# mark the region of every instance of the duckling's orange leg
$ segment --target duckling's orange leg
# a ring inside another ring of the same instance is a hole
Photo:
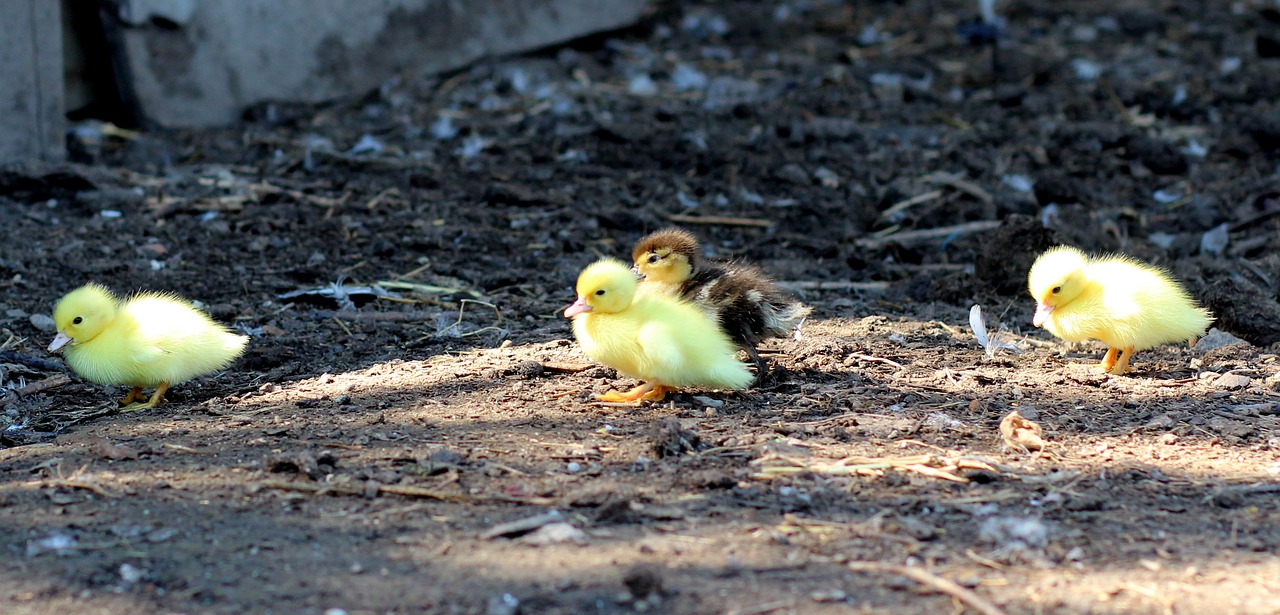
[[[640,401],[660,401],[664,399],[666,394],[670,389],[663,385],[655,385],[650,391],[639,398]]]
[[[163,402],[163,398],[169,386],[168,382],[161,382],[157,387],[155,391],[148,401],[144,402],[133,403],[121,408],[121,412],[130,412],[137,411],[158,406]],[[135,388],[136,392],[142,389]]]
[[[142,394],[142,387],[133,387],[124,399],[119,400],[118,404],[121,406],[126,406],[145,398]]]
[[[1130,360],[1134,352],[1134,346],[1126,346],[1120,353],[1118,361],[1112,369],[1108,371],[1114,375],[1122,375],[1129,371],[1129,366]]]
[[[662,385],[658,385],[651,383],[644,383],[626,392],[620,392],[612,390],[604,394],[596,395],[595,398],[600,401],[613,402],[661,401],[664,398],[668,388]]]
[[[1100,365],[1100,366],[1104,371],[1109,372],[1113,369],[1117,361],[1117,357],[1119,350],[1118,348],[1110,347],[1109,348]]]

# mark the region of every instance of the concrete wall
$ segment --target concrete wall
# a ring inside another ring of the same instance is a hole
[[[426,72],[457,68],[483,57],[532,49],[632,23],[643,12],[643,0],[202,0],[125,0],[120,7],[130,76],[145,117],[166,126],[206,126],[235,122],[245,107],[265,101],[318,101],[369,90],[402,71],[411,77]]]
[[[65,156],[64,137],[65,125],[64,116],[60,10],[58,2],[47,0],[2,0],[0,4],[0,70],[0,163],[22,160],[59,160]]]

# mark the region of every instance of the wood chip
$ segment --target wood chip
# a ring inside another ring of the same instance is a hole
[[[1027,452],[1044,450],[1046,443],[1042,436],[1042,428],[1036,423],[1021,416],[1018,411],[1014,410],[1004,417],[999,424],[999,430],[1003,441],[1006,446],[1013,449]]]

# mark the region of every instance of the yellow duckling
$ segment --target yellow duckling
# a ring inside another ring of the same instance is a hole
[[[746,350],[762,373],[764,365],[756,350],[758,343],[767,338],[785,338],[791,336],[812,310],[784,292],[765,274],[756,267],[740,262],[717,263],[703,261],[700,244],[693,235],[682,229],[673,227],[652,233],[639,240],[632,250],[633,270],[643,276],[642,289],[653,288],[693,302],[705,310],[739,346]]]
[[[127,384],[133,388],[120,403],[129,411],[153,407],[161,403],[168,387],[224,368],[242,353],[248,339],[215,322],[187,301],[173,294],[141,292],[121,302],[109,289],[91,282],[69,293],[60,300],[53,314],[58,333],[48,348],[51,353],[65,347],[66,363],[86,380],[105,385]],[[156,389],[148,401],[141,403],[143,387]]]
[[[589,266],[581,272],[576,285],[577,301],[564,310],[564,317],[573,319],[574,333],[585,353],[594,360],[645,382],[627,392],[612,391],[595,397],[602,401],[622,401],[661,400],[669,389],[684,387],[744,389],[752,382],[753,376],[744,364],[736,359],[734,345],[718,326],[697,307],[674,298],[654,293],[637,295],[637,281],[627,265],[613,259],[604,259]]]
[[[1040,255],[1031,268],[1028,280],[1029,291],[1038,304],[1033,320],[1035,327],[1043,327],[1057,337],[1070,342],[1098,339],[1110,348],[1100,366],[1116,376],[1127,372],[1133,352],[1169,342],[1191,341],[1203,335],[1213,319],[1212,314],[1196,305],[1186,290],[1165,271],[1120,255],[1112,255],[1093,258],[1073,247],[1057,246]]]

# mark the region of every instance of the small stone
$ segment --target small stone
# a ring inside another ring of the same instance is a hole
[[[1213,327],[1202,337],[1198,340],[1193,348],[1193,353],[1201,356],[1212,350],[1229,345],[1244,341],[1237,337]]]
[[[518,539],[522,543],[538,546],[565,543],[585,544],[588,540],[586,533],[570,524],[563,522],[559,522],[546,525]]]
[[[534,379],[542,376],[545,370],[543,364],[537,361],[523,361],[516,366],[515,372],[521,379]]]
[[[503,595],[491,597],[488,601],[486,612],[487,615],[515,615],[519,610],[520,601],[513,595],[509,593],[501,594]]]
[[[838,589],[832,589],[834,590],[818,591],[811,592],[810,597],[814,602],[823,603],[843,602],[849,597],[846,593]]]
[[[1158,443],[1166,445],[1172,445],[1177,443],[1180,439],[1179,435],[1172,433],[1164,433],[1158,439]]]
[[[1240,374],[1232,373],[1228,373],[1220,376],[1214,381],[1214,385],[1219,388],[1230,390],[1235,390],[1245,388],[1251,383],[1251,379],[1247,376]]]
[[[791,163],[783,166],[774,171],[774,176],[779,179],[800,186],[809,186],[812,182],[810,175],[799,164]]]
[[[29,318],[30,323],[36,328],[43,332],[52,332],[57,328],[53,318],[45,314],[32,314]]]
[[[632,596],[638,599],[642,599],[652,595],[657,596],[661,595],[663,591],[663,580],[660,571],[652,566],[641,564],[630,569],[624,576],[622,581]]]

